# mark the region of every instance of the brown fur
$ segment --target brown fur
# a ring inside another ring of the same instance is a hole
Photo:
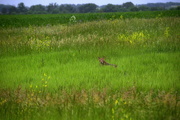
[[[108,63],[103,59],[105,58],[99,58],[101,57],[98,58],[100,63],[103,65],[108,65],[116,67],[118,66],[113,64]]]

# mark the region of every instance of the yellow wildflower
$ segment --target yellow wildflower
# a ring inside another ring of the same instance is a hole
[[[46,77],[47,76],[44,72],[44,76]]]
[[[115,111],[112,107],[112,115],[113,113],[114,115]]]
[[[118,100],[116,100],[115,103],[116,106],[118,104]]]
[[[32,88],[32,84],[31,83],[30,88]]]

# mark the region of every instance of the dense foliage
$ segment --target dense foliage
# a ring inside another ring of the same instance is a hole
[[[90,21],[110,20],[121,19],[143,18],[151,18],[170,17],[180,17],[180,12],[176,10],[177,11],[173,11],[169,10],[170,11],[157,11],[149,12],[151,11],[137,12],[124,12],[106,13],[95,13],[77,14],[60,14],[36,15],[1,15],[0,18],[0,28],[13,27],[27,27],[31,25],[32,26],[45,26],[63,24],[72,24],[72,22],[70,20],[71,16],[75,16],[77,24],[78,23],[80,23]]]
[[[117,5],[109,4],[101,6],[99,6],[93,3],[81,4],[76,5],[72,4],[63,4],[59,5],[56,3],[50,3],[49,5],[45,6],[40,4],[36,5],[33,5],[29,7],[26,7],[24,3],[19,3],[17,7],[9,5],[6,5],[0,4],[0,13],[5,14],[50,14],[69,13],[85,13],[104,12],[121,12],[140,11],[156,11],[167,10],[171,9],[178,10],[180,9],[180,3],[166,2],[168,3],[151,3],[140,5],[135,5],[131,2],[126,2],[121,5]]]

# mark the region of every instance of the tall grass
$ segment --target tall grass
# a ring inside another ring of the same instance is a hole
[[[0,31],[0,83],[0,113],[2,113],[1,119],[85,119],[110,119],[114,120],[119,119],[178,119],[180,114],[179,91],[180,86],[179,82],[179,68],[180,64],[179,57],[180,44],[179,37],[179,29],[180,23],[177,17],[166,18],[140,19],[136,18],[130,19],[122,19],[93,21],[84,23],[78,23],[70,25],[42,26],[37,26],[5,28]],[[103,66],[99,64],[98,57],[105,57],[106,61],[110,63],[117,64],[117,68],[109,66]]]

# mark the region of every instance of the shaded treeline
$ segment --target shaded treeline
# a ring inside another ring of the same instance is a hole
[[[48,5],[47,6],[39,4],[28,7],[22,2],[20,3],[19,3],[17,7],[15,6],[10,5],[6,5],[0,4],[0,13],[3,14],[50,14],[69,13],[84,13],[103,12],[120,12],[139,11],[157,11],[161,10],[174,9],[179,10],[180,8],[180,3],[166,2],[168,3],[151,3],[139,5],[136,5],[131,2],[127,2],[120,5],[106,4],[108,5],[99,6],[93,3],[81,4],[76,4],[78,5],[72,4],[63,4],[59,5],[56,3],[51,3]]]

